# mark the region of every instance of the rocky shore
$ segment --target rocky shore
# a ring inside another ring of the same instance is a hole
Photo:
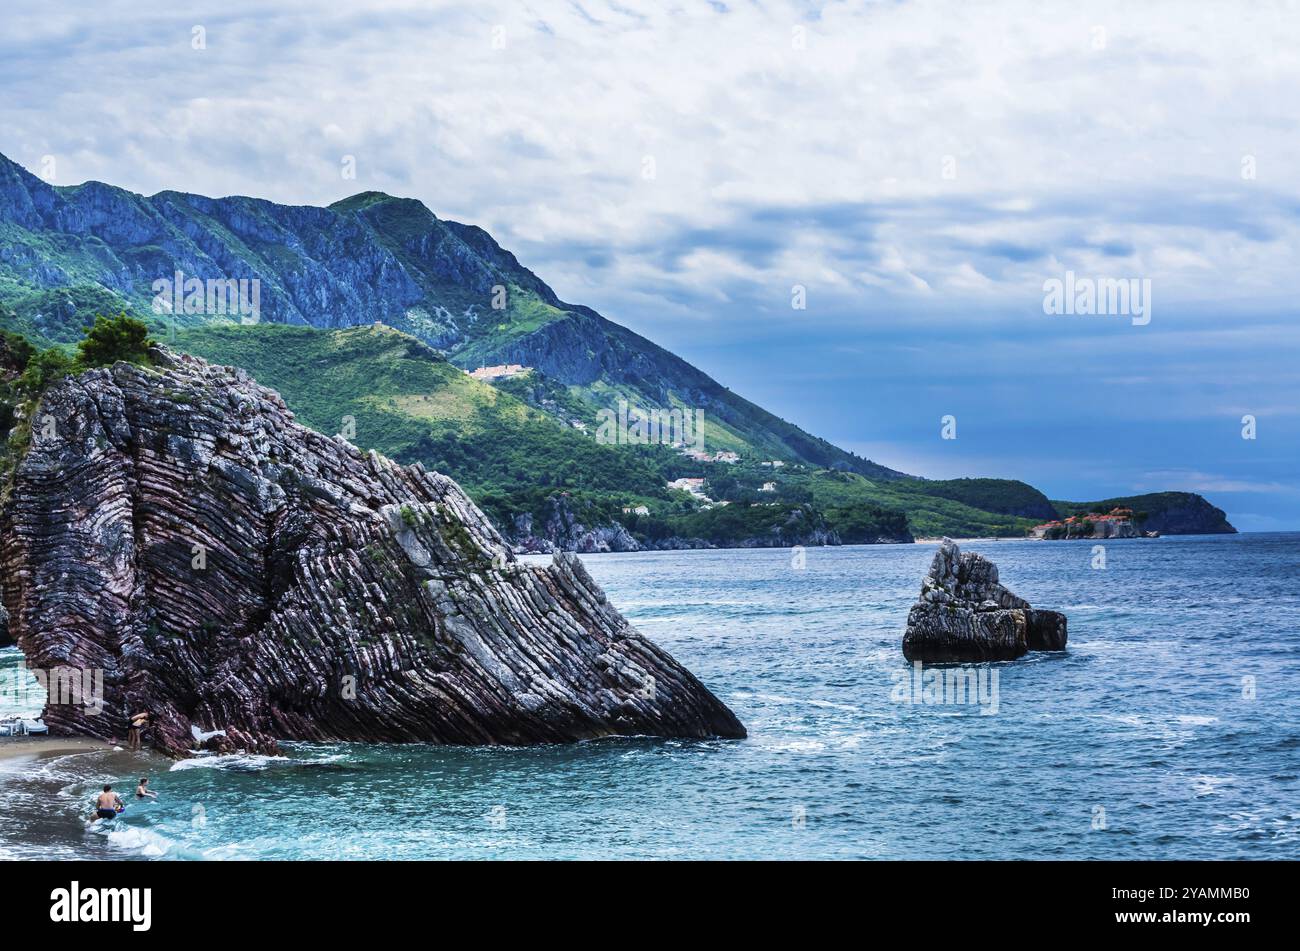
[[[812,533],[792,539],[785,537],[752,537],[740,539],[730,544],[720,545],[704,539],[675,536],[641,543],[616,523],[589,529],[584,528],[570,537],[557,539],[550,536],[530,534],[512,537],[512,550],[517,554],[550,554],[560,552],[587,554],[619,552],[706,550],[837,546],[842,543],[834,533]],[[890,543],[895,539],[881,538],[874,543]]]
[[[63,380],[44,394],[37,416],[52,420],[52,435],[39,435],[18,465],[0,520],[0,571],[10,630],[31,666],[103,670],[104,710],[97,715],[80,705],[50,704],[44,716],[53,734],[123,737],[129,712],[152,710],[156,746],[175,756],[192,749],[192,730],[224,732],[208,741],[217,749],[274,750],[277,739],[519,744],[569,741],[616,735],[743,737],[744,727],[691,673],[630,627],[573,555],[558,555],[546,568],[519,564],[500,535],[451,479],[416,465],[408,468],[300,426],[277,394],[252,382],[245,373],[156,348],[153,369],[124,363]]]
[[[539,517],[529,512],[515,516],[512,528],[504,537],[516,554],[571,552],[584,554],[618,552],[659,551],[730,548],[763,548],[816,547],[842,544],[839,534],[820,525],[797,522],[768,533],[728,539],[725,545],[703,538],[674,535],[664,538],[649,539],[635,537],[625,526],[614,521],[589,523],[573,510],[564,493],[558,493],[547,500],[545,509]],[[880,543],[910,540],[883,536],[872,541]]]

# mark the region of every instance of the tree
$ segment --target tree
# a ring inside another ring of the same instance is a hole
[[[35,347],[19,334],[4,330],[0,330],[0,352],[8,363],[18,372],[22,372],[36,352]],[[4,310],[0,307],[0,316],[6,316]]]
[[[17,381],[19,389],[31,400],[40,396],[46,388],[72,371],[72,362],[65,352],[58,348],[49,348],[30,358],[23,373]]]
[[[110,366],[119,360],[148,366],[151,362],[147,350],[154,342],[148,338],[148,329],[144,323],[123,313],[109,319],[100,314],[79,343],[75,367],[78,371],[97,367]]]

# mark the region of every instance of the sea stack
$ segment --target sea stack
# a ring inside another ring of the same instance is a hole
[[[130,713],[151,711],[155,747],[182,756],[194,746],[192,731],[225,731],[208,742],[215,749],[272,752],[278,739],[521,745],[624,735],[744,737],[743,725],[698,679],[630,625],[610,604],[576,557],[559,555],[547,566],[520,565],[486,518],[452,479],[416,465],[405,467],[299,425],[276,393],[252,382],[245,373],[155,347],[151,369],[123,362],[68,378],[47,390],[34,417],[43,423],[17,468],[0,517],[0,573],[10,630],[32,668],[102,672],[102,711],[86,703],[50,703],[43,714],[53,733],[123,738]]]
[[[1016,659],[1031,650],[1060,651],[1066,649],[1066,616],[1055,611],[1037,610],[999,583],[997,565],[975,553],[963,553],[952,540],[945,538],[935,555],[917,602],[910,610],[902,645],[905,658],[930,662],[960,662]]]

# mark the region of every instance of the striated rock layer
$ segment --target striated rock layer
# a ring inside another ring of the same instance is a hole
[[[103,670],[104,710],[52,703],[44,714],[52,732],[122,738],[130,712],[153,711],[155,744],[173,755],[190,749],[192,729],[226,731],[219,747],[269,751],[278,739],[524,744],[641,734],[686,737],[744,737],[744,726],[692,674],[628,625],[574,556],[557,555],[548,567],[519,565],[488,521],[451,479],[416,465],[408,468],[300,426],[276,393],[255,384],[244,373],[157,349],[155,370],[122,363],[60,382],[45,395],[36,418],[54,420],[55,435],[38,435],[20,465],[0,522],[0,559],[10,628],[32,667]]]
[[[934,662],[955,662],[1015,659],[1031,650],[1064,651],[1067,638],[1065,615],[1053,611],[1037,610],[999,583],[997,566],[976,553],[961,553],[957,544],[945,538],[934,558],[917,603],[911,608],[902,646],[906,659]]]

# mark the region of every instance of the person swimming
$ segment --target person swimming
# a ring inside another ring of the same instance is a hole
[[[98,795],[96,802],[96,809],[94,818],[103,819],[114,819],[125,807],[120,797],[112,791],[112,786],[105,784],[102,793]]]
[[[148,798],[157,799],[157,794],[148,789],[148,777],[141,777],[135,793],[136,798],[142,800]]]

